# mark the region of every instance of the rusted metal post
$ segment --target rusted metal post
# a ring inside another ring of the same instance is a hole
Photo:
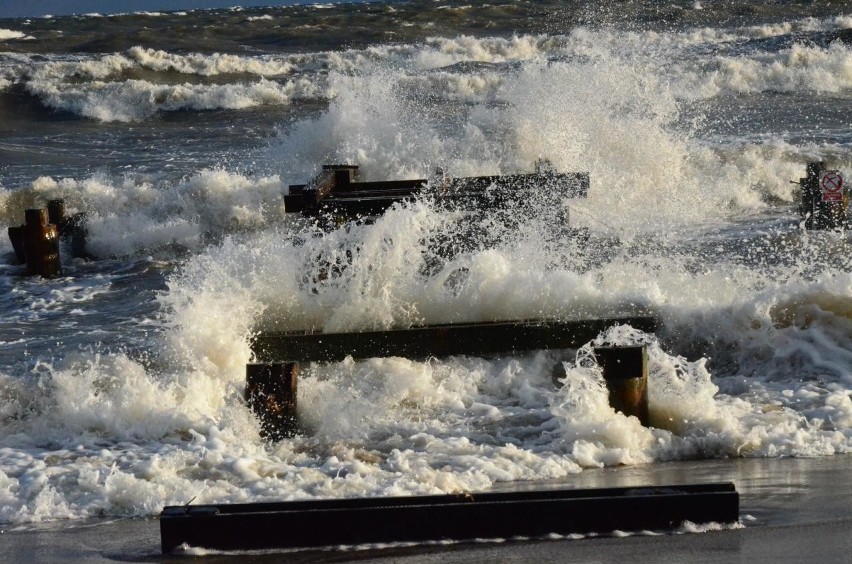
[[[299,369],[299,363],[268,363],[264,364],[246,364],[246,379],[245,399],[249,407],[261,423],[261,436],[264,440],[277,441],[295,436],[298,430],[297,409],[297,384]]]
[[[636,416],[645,427],[649,421],[647,384],[648,376],[648,360],[646,346],[624,346],[622,347],[596,347],[594,351],[596,358],[602,369],[609,393],[609,402],[614,409],[628,416]]]
[[[62,274],[60,261],[58,231],[56,226],[48,223],[47,211],[43,209],[28,209],[25,213],[24,240],[24,247],[26,258],[28,275],[39,275],[46,278],[57,276]]]

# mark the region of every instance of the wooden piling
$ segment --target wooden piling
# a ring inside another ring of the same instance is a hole
[[[28,275],[39,275],[46,278],[57,276],[62,274],[60,260],[58,231],[55,225],[48,223],[47,211],[43,209],[28,209],[25,213],[24,238],[24,247],[26,258]]]
[[[645,427],[649,423],[647,382],[648,378],[648,361],[647,350],[645,346],[624,346],[622,347],[595,347],[594,352],[598,362],[601,366],[609,393],[609,402],[614,409],[628,416],[636,416]]]
[[[47,202],[48,223],[56,226],[60,237],[64,237],[68,234],[67,229],[67,220],[65,214],[66,213],[64,201],[63,199],[54,199]]]
[[[277,441],[295,436],[298,430],[297,411],[297,383],[299,371],[299,363],[268,363],[264,364],[246,364],[246,380],[245,399],[249,407],[261,423],[261,436],[264,440]]]
[[[8,228],[8,233],[18,264],[26,264],[25,237],[25,226],[12,226]]]

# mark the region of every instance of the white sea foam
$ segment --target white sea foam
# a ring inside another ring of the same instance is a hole
[[[294,69],[294,65],[287,59],[252,57],[247,57],[223,54],[204,55],[200,54],[182,55],[172,54],[161,50],[147,49],[138,46],[130,49],[127,53],[127,57],[142,67],[158,71],[174,71],[186,74],[194,74],[204,76],[213,76],[221,74],[250,74],[267,77],[284,75],[288,74]]]
[[[186,103],[166,104],[159,109],[245,108],[264,103],[283,103],[292,96],[287,92],[271,93],[268,83],[247,84],[238,82],[201,87],[146,80],[124,81],[125,76],[141,70],[173,72],[202,77],[252,75],[268,78],[321,70],[356,75],[373,73],[377,67],[400,69],[432,85],[431,90],[438,95],[465,102],[491,101],[505,71],[487,69],[429,73],[460,64],[506,65],[511,64],[541,65],[548,61],[564,61],[575,70],[600,74],[599,65],[604,65],[612,76],[609,86],[618,84],[617,76],[635,84],[632,70],[647,69],[646,82],[653,76],[665,76],[671,86],[665,95],[688,100],[755,92],[809,92],[844,93],[852,88],[850,49],[838,40],[825,48],[801,43],[770,54],[761,51],[727,54],[730,45],[749,38],[764,38],[799,32],[841,29],[849,18],[838,17],[830,20],[809,20],[758,27],[721,30],[708,28],[676,33],[622,32],[577,28],[568,35],[525,35],[508,38],[430,38],[422,44],[372,46],[366,49],[323,53],[256,57],[227,54],[180,54],[136,46],[124,53],[75,57],[32,63],[28,88],[50,107],[105,121],[142,119],[152,114],[150,99],[176,98]],[[334,96],[335,90],[325,90],[322,75],[314,76],[311,96]],[[702,46],[718,46],[701,56],[684,58],[683,53]],[[723,46],[726,54],[716,53]]]
[[[441,218],[423,206],[394,210],[371,228],[342,230],[300,244],[267,230],[245,239],[231,238],[188,261],[162,298],[170,327],[160,351],[163,370],[151,370],[124,356],[84,354],[36,367],[29,379],[1,378],[4,404],[1,475],[2,521],[21,522],[93,515],[145,515],[197,495],[195,503],[293,498],[421,494],[481,489],[499,481],[564,477],[589,467],[707,456],[811,456],[850,451],[852,406],[847,387],[852,316],[849,311],[850,275],[828,275],[820,288],[791,286],[773,273],[726,267],[712,275],[680,268],[677,256],[661,258],[673,274],[661,280],[662,271],[646,268],[651,255],[628,257],[583,276],[566,268],[540,269],[528,246],[516,255],[508,247],[471,256],[462,297],[440,277],[432,281],[417,275],[424,232],[442,228]],[[783,357],[758,380],[734,376],[712,381],[706,360],[672,356],[655,337],[620,326],[589,345],[646,343],[649,347],[652,429],[613,411],[587,346],[562,366],[559,386],[553,387],[553,368],[566,359],[555,352],[492,360],[461,358],[422,362],[394,358],[316,365],[300,379],[300,407],[307,436],[266,449],[258,440],[256,423],[240,399],[244,365],[250,356],[246,338],[256,322],[297,324],[301,318],[331,331],[454,319],[460,313],[474,319],[560,311],[560,304],[587,311],[610,299],[617,302],[621,285],[632,287],[632,300],[651,300],[675,335],[693,330],[717,345],[711,356],[727,349],[726,336],[738,339],[742,361],[758,362],[765,343],[783,351],[783,341],[838,362],[811,366],[820,379],[806,379],[786,368]],[[359,251],[345,278],[310,283],[312,257],[333,252],[347,241]],[[763,322],[766,299],[776,305],[774,316],[787,322]],[[120,443],[105,451],[101,436]],[[814,335],[803,340],[794,335],[804,330]],[[772,300],[786,290],[789,300]]]
[[[760,92],[811,92],[830,93],[849,92],[852,88],[852,50],[838,41],[824,48],[795,45],[789,49],[771,54],[733,57],[720,57],[711,63],[713,71],[698,73],[693,79],[684,82],[681,96],[685,98],[706,98],[726,94],[750,94]]]
[[[563,44],[562,38],[543,35],[535,36],[514,36],[510,39],[496,38],[477,38],[469,36],[462,36],[454,38],[434,38],[427,40],[425,48],[415,56],[415,63],[419,68],[426,69],[442,67],[462,62],[475,61],[493,63],[500,63],[533,59],[557,51]]]
[[[23,211],[50,199],[63,198],[70,213],[83,212],[87,214],[87,249],[95,256],[128,256],[172,245],[180,248],[197,249],[204,245],[210,235],[254,229],[282,219],[284,211],[281,196],[286,189],[277,177],[252,178],[219,170],[204,170],[178,184],[162,186],[131,178],[115,179],[104,176],[95,176],[85,180],[40,178],[33,182],[31,188],[0,194],[7,223],[12,224],[23,216]]]
[[[31,40],[35,38],[26,34],[22,32],[13,30],[5,29],[0,28],[0,41],[13,40]]]
[[[296,99],[306,99],[322,97],[322,91],[308,79],[293,80],[282,83],[261,78],[258,82],[246,84],[155,84],[140,80],[129,80],[121,82],[110,82],[94,81],[77,87],[53,82],[30,82],[27,87],[32,93],[40,97],[43,103],[51,108],[105,121],[131,121],[145,119],[159,111],[239,109],[268,105],[285,105]]]
[[[680,123],[684,66],[661,77],[654,56],[616,47],[610,32],[583,30],[557,41],[535,38],[434,40],[423,46],[395,46],[287,60],[296,65],[329,65],[328,108],[319,118],[288,124],[264,154],[269,176],[206,169],[177,182],[99,174],[85,179],[40,178],[24,190],[1,192],[6,225],[35,202],[63,196],[70,211],[88,211],[91,249],[102,255],[132,255],[171,245],[192,250],[160,294],[149,347],[155,358],[117,351],[81,350],[55,358],[50,351],[5,367],[0,379],[0,522],[17,523],[101,515],[152,515],[168,504],[401,495],[477,490],[502,481],[565,478],[586,468],[704,457],[821,456],[852,452],[852,281],[848,235],[736,227],[743,214],[766,211],[768,201],[792,202],[801,162],[829,150],[771,140],[711,146]],[[300,377],[299,400],[304,436],[266,446],[242,397],[250,334],[259,328],[347,330],[514,318],[596,316],[635,308],[650,309],[664,321],[659,338],[627,327],[614,328],[580,349],[485,359],[463,357],[415,361],[396,357],[312,365]],[[497,244],[440,257],[425,242],[458,229],[457,216],[441,213],[427,201],[396,206],[372,225],[344,226],[324,234],[284,216],[281,197],[288,183],[303,182],[324,162],[358,162],[366,178],[426,177],[439,164],[456,176],[529,170],[538,157],[548,157],[558,169],[591,172],[590,198],[570,203],[573,221],[621,238],[608,257],[589,257],[553,225],[554,196],[545,186],[524,211],[521,230],[489,218],[478,224]],[[247,63],[139,50],[136,60],[130,53],[53,61],[41,69],[29,88],[62,109],[106,119],[139,119],[162,109],[205,107],[207,97],[240,85],[166,85],[113,79],[144,64],[155,70],[214,74]],[[647,344],[649,349],[651,428],[612,410],[590,351],[595,344]],[[114,280],[105,275],[84,288],[71,274],[63,280],[15,282],[1,299],[27,295],[27,316],[43,316],[109,292]],[[824,66],[844,48],[793,47]],[[184,101],[149,100],[156,93],[187,93]],[[843,171],[852,167],[848,148],[837,147]],[[477,61],[494,66],[445,67]]]

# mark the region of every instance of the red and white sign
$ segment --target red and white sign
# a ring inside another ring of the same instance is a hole
[[[826,170],[820,176],[820,185],[823,201],[843,201],[843,196],[844,180],[840,172],[836,170]]]

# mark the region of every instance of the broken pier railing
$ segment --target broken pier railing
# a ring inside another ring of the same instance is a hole
[[[286,212],[299,212],[307,216],[328,216],[350,218],[380,215],[393,204],[422,195],[434,197],[436,201],[469,207],[483,208],[509,200],[527,197],[535,190],[540,190],[545,186],[554,193],[564,197],[575,198],[586,197],[589,187],[589,174],[584,172],[570,173],[558,173],[539,161],[536,173],[505,175],[449,178],[440,174],[432,179],[422,179],[363,182],[358,181],[358,165],[325,165],[319,175],[306,185],[289,185],[289,194],[284,197]]]
[[[539,320],[433,325],[394,330],[350,333],[260,332],[253,339],[252,348],[256,362],[247,365],[246,401],[260,421],[262,436],[269,440],[278,440],[293,436],[297,431],[297,386],[300,363],[315,361],[340,361],[350,356],[356,359],[395,356],[411,358],[445,357],[456,355],[483,356],[497,354],[510,354],[533,350],[578,348],[611,327],[625,324],[646,332],[655,332],[659,324],[655,318],[646,316],[566,321],[545,321]],[[647,356],[643,347],[596,348],[596,354],[604,369],[612,405],[628,415],[635,415],[647,425]]]

